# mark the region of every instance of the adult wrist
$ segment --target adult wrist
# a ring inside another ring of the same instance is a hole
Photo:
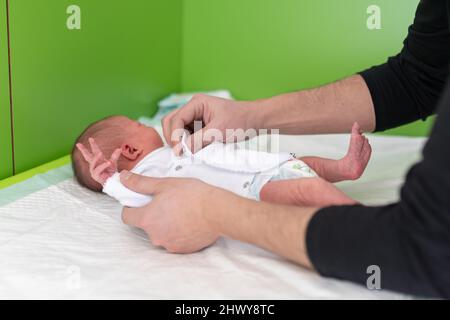
[[[223,215],[222,211],[226,210],[223,206],[222,202],[224,202],[224,193],[226,194],[227,192],[219,188],[215,187],[211,187],[208,191],[204,198],[202,211],[203,213],[203,217],[210,231],[215,233],[221,236],[223,236],[222,224],[221,219]]]
[[[247,120],[247,129],[252,129],[259,130],[267,128],[266,123],[266,118],[265,114],[267,110],[266,108],[267,104],[267,99],[260,99],[262,100],[257,100],[246,102],[247,105],[245,106],[246,112],[245,116]]]
[[[230,230],[234,227],[231,225],[235,223],[239,220],[234,218],[234,214],[239,216],[245,207],[245,201],[248,200],[230,192],[213,186],[209,191],[205,202],[205,206],[203,209],[204,218],[210,230],[219,235],[225,237],[230,237]]]

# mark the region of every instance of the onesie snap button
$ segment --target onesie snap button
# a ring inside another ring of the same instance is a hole
[[[179,165],[175,167],[175,171],[178,171],[182,169],[182,167],[183,166]]]
[[[250,184],[250,182],[245,182],[243,186],[244,189],[248,188]]]

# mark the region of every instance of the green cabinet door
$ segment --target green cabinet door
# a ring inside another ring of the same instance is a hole
[[[136,118],[141,115],[150,115],[156,110],[156,101],[172,91],[179,90],[181,56],[181,0],[150,1],[144,0],[113,1],[107,0],[10,0],[12,77],[16,171],[20,172],[69,153],[76,137],[87,124],[108,115],[121,114]]]
[[[8,56],[7,28],[6,9],[6,0],[0,0],[0,179],[8,177],[13,174],[12,147],[11,134],[11,127],[9,89],[9,79]]]

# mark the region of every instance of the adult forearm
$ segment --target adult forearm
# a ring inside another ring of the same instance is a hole
[[[260,128],[279,129],[282,134],[308,134],[331,133],[342,133],[349,132],[353,123],[357,121],[365,132],[373,132],[376,124],[374,107],[369,90],[363,78],[359,75],[355,75],[348,78],[317,88],[282,95],[267,99],[252,102],[255,109],[255,118]]]
[[[306,248],[306,232],[309,221],[318,209],[278,205],[268,203],[252,201],[232,194],[232,198],[222,202],[220,208],[215,207],[215,210],[208,210],[208,219],[211,223],[214,229],[223,236],[237,240],[253,244],[277,254],[308,268],[312,268],[312,264],[309,260]],[[213,194],[211,199],[215,198]]]

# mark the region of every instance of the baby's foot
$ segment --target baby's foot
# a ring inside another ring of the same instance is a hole
[[[352,130],[350,144],[347,154],[342,160],[341,158],[339,165],[342,176],[347,180],[355,180],[361,177],[370,159],[372,150],[368,140],[362,133],[360,127],[358,123],[354,123]]]

